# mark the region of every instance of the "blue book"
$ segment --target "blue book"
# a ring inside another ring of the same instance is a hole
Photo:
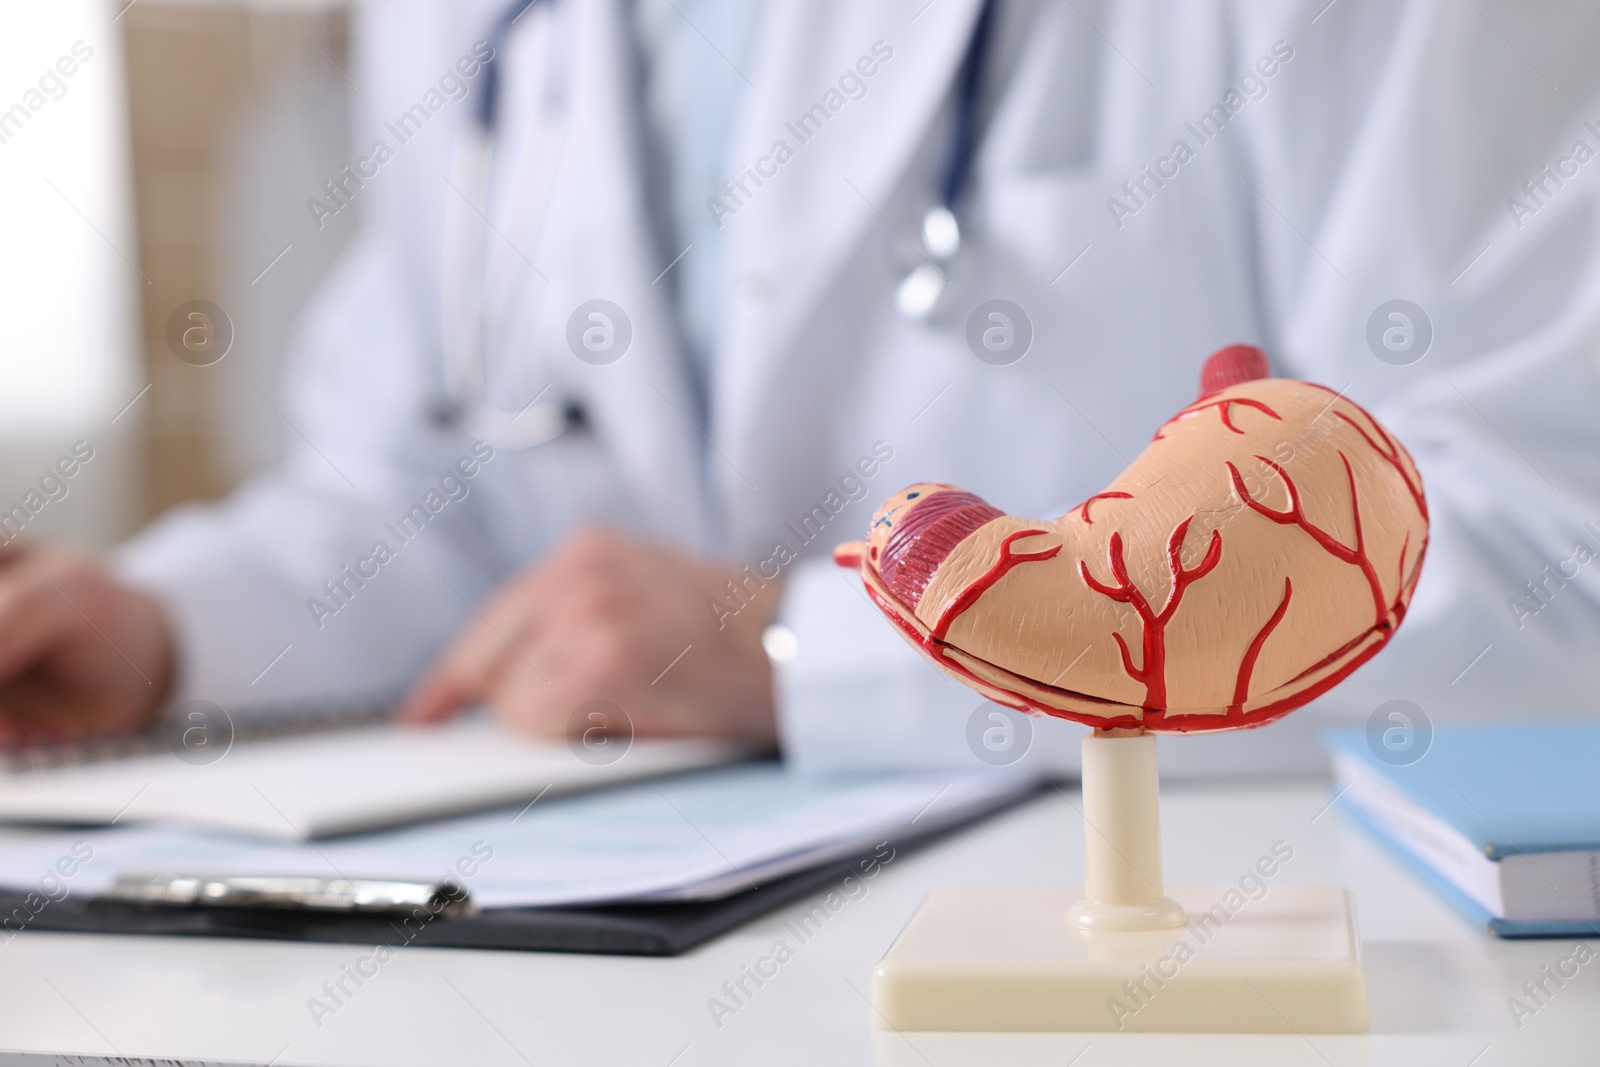
[[[1460,911],[1499,937],[1600,936],[1600,722],[1445,727],[1439,730],[1421,754],[1390,748],[1390,739],[1417,742],[1410,723],[1388,729],[1338,730],[1325,735],[1334,766],[1339,807],[1382,842]]]

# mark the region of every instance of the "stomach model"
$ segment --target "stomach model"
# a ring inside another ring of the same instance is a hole
[[[1107,488],[1053,521],[1013,517],[955,486],[927,482],[904,489],[877,508],[867,539],[838,546],[835,561],[859,570],[871,599],[934,664],[995,702],[1105,728],[1202,731],[1258,726],[1282,716],[1336,685],[1388,642],[1405,615],[1425,554],[1430,524],[1419,472],[1401,444],[1362,407],[1320,385],[1267,377],[1267,359],[1258,349],[1234,345],[1211,356],[1202,373],[1200,398],[1160,427],[1147,449]]]

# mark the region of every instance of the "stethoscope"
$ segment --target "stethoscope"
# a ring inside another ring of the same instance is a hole
[[[487,38],[489,57],[481,64],[479,92],[473,117],[460,134],[452,162],[443,244],[442,351],[446,405],[439,413],[439,422],[456,426],[499,449],[522,450],[549,443],[585,425],[585,408],[574,400],[550,396],[552,384],[517,412],[499,408],[488,397],[483,350],[486,254],[491,227],[486,216],[500,106],[501,71],[499,62],[505,42],[518,20],[540,0],[514,0],[495,23]],[[936,204],[923,213],[921,229],[921,263],[910,270],[895,289],[894,304],[899,313],[912,320],[924,320],[939,306],[950,284],[947,271],[960,252],[963,242],[958,213],[968,183],[993,20],[994,0],[983,0],[959,71],[956,122]],[[542,173],[517,187],[524,203],[542,206],[565,131],[563,109],[546,109],[531,135],[523,157],[539,161]],[[538,220],[533,218],[531,227],[516,232],[535,232]]]
[[[483,354],[486,261],[491,227],[487,217],[497,127],[500,113],[501,53],[516,22],[539,0],[515,0],[496,21],[487,36],[488,56],[481,64],[474,117],[459,134],[452,159],[442,247],[441,342],[446,403],[437,421],[457,427],[501,450],[523,450],[551,442],[586,424],[585,409],[575,400],[549,396],[556,388],[550,384],[519,411],[504,410],[489,400]],[[535,161],[539,173],[519,188],[515,202],[541,209],[565,133],[564,108],[542,108],[522,158]],[[526,227],[512,225],[513,232],[536,232],[537,217]]]
[[[983,0],[961,65],[956,123],[942,183],[940,201],[925,212],[921,227],[922,262],[907,273],[897,287],[894,296],[895,309],[912,321],[926,319],[937,308],[950,284],[947,271],[962,248],[962,234],[957,215],[966,187],[972,159],[993,20],[994,0]]]

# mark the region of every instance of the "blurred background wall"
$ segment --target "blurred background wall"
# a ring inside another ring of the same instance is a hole
[[[137,351],[138,299],[145,287],[132,220],[125,74],[119,37],[100,3],[12,3],[0,8],[0,205],[5,217],[0,246],[0,518],[6,523],[1,537],[55,535],[95,544],[124,529],[143,504],[138,488],[143,476],[142,430],[135,415],[123,411],[145,383]]]
[[[304,204],[347,159],[347,111],[355,90],[348,71],[348,4],[331,0],[53,0],[0,5],[0,192],[5,193],[5,239],[0,244],[0,515],[19,504],[27,513],[23,535],[103,548],[174,503],[217,496],[273,461],[289,429],[274,406],[286,344],[301,308],[348,241],[357,219],[345,211],[316,231]],[[38,482],[79,440],[95,455],[60,490]],[[233,340],[220,361],[203,343],[207,332]]]
[[[141,264],[150,280],[142,295],[144,365],[153,386],[147,411],[146,471],[137,519],[142,520],[178,502],[221,495],[247,475],[273,462],[288,429],[266,396],[276,401],[283,354],[299,311],[349,239],[354,213],[342,213],[319,232],[311,225],[305,202],[347,159],[349,8],[333,0],[139,0],[123,13],[134,192]],[[197,367],[173,354],[168,328],[172,315],[197,299],[215,303],[232,322],[232,346],[220,363]]]

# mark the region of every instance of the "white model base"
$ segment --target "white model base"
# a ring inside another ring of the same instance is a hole
[[[1257,899],[1249,899],[1235,885],[1167,887],[1189,918],[1186,926],[1145,932],[1083,931],[1067,923],[1068,910],[1083,894],[1079,886],[945,888],[931,894],[874,970],[872,1000],[876,1029],[911,1031],[1111,1031],[1146,1032],[1361,1033],[1368,1030],[1366,993],[1352,908],[1347,892],[1334,886],[1272,885]]]

